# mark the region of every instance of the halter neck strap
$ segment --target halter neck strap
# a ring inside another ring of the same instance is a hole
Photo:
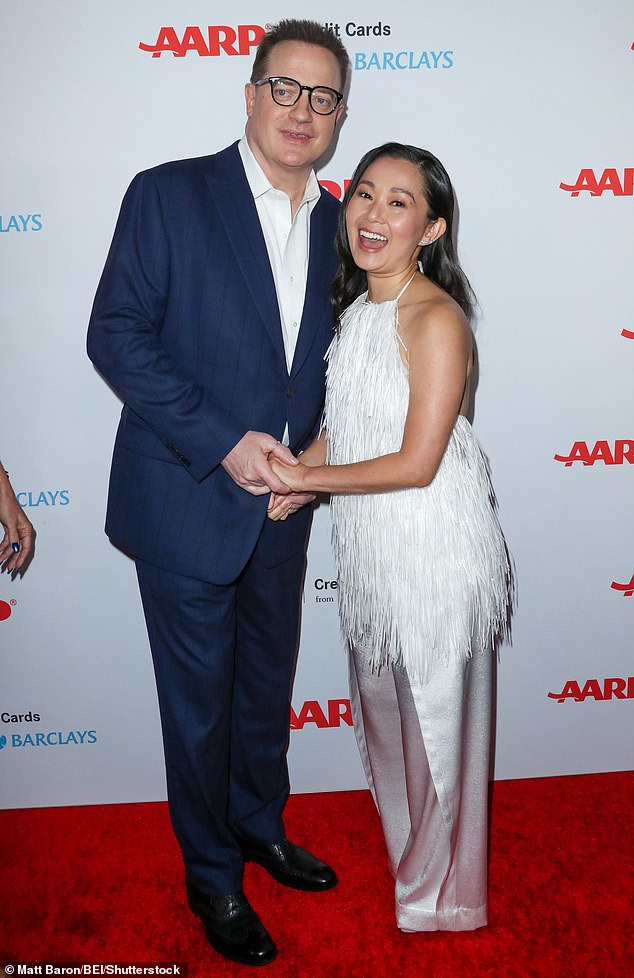
[[[416,275],[418,270],[415,270],[410,278],[395,298],[394,302],[398,302],[405,292],[413,280]]]

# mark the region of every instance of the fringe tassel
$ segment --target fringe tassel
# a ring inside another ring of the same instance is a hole
[[[363,495],[332,496],[333,539],[339,576],[339,609],[344,640],[366,654],[373,670],[403,664],[412,676],[424,679],[431,664],[459,660],[490,649],[497,639],[507,634],[514,589],[508,553],[497,517],[487,462],[468,420],[459,415],[438,472],[429,487]],[[400,357],[396,330],[397,302],[369,304],[361,297],[346,311],[340,331],[328,351],[325,422],[328,432],[328,463],[338,465],[399,451],[409,398],[407,371]]]

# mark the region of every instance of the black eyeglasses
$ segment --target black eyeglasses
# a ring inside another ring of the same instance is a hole
[[[331,88],[322,86],[311,87],[303,85],[291,78],[275,76],[259,80],[253,84],[258,87],[269,83],[273,100],[280,106],[291,106],[298,102],[303,91],[308,92],[310,108],[316,113],[322,115],[333,114],[344,97],[341,93]]]

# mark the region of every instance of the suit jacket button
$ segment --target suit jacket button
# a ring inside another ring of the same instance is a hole
[[[295,392],[293,388],[289,387],[286,392],[286,394],[287,398],[291,398],[293,397]]]

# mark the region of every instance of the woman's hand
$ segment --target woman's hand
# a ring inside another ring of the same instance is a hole
[[[311,493],[300,493],[292,492],[286,495],[272,493],[268,504],[267,513],[268,518],[277,521],[281,521],[286,520],[288,516],[292,514],[315,499],[315,494]]]
[[[271,453],[268,457],[268,461],[271,468],[280,481],[286,485],[291,491],[301,493],[305,492],[305,478],[309,471],[309,467],[300,462],[294,465],[287,465],[282,462]]]
[[[4,535],[0,543],[0,562],[8,573],[20,570],[30,558],[34,550],[35,532],[33,527],[16,498],[5,471],[1,468],[0,475],[0,523],[4,529]]]
[[[267,512],[268,517],[273,520],[284,520],[302,507],[314,501],[316,497],[315,493],[305,486],[306,477],[310,466],[324,465],[326,452],[325,432],[322,432],[301,455],[301,460],[293,465],[286,465],[270,453],[268,457],[268,463],[279,480],[289,487],[290,492],[286,494],[272,492],[269,502]]]

